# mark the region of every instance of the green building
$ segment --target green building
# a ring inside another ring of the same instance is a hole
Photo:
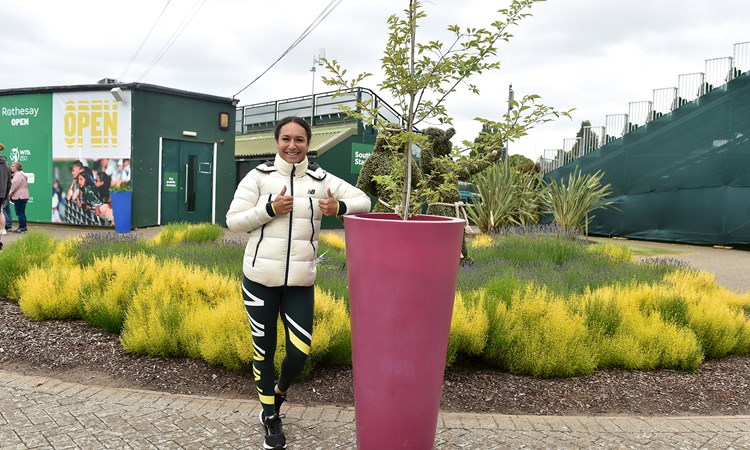
[[[236,102],[232,99],[139,83],[121,84],[106,78],[96,84],[68,86],[9,89],[0,90],[0,140],[6,147],[5,155],[9,162],[21,162],[29,181],[30,198],[27,207],[27,219],[32,222],[47,222],[86,226],[112,226],[114,215],[110,200],[112,192],[127,186],[132,189],[131,226],[135,228],[165,224],[177,221],[223,223],[235,186],[234,129]]]

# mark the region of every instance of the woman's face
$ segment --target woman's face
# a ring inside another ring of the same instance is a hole
[[[277,142],[278,154],[287,162],[291,164],[295,164],[304,160],[307,156],[309,144],[305,129],[300,125],[294,122],[290,122],[281,127]]]
[[[79,174],[77,177],[79,187],[84,187],[85,185],[85,174]]]
[[[12,163],[11,166],[11,172],[16,172],[18,170],[17,165],[16,163]]]

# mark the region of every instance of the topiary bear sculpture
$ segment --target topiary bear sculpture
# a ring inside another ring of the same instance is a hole
[[[402,144],[397,141],[397,134],[402,130],[397,124],[391,124],[378,134],[373,151],[362,167],[356,184],[357,188],[376,198],[377,202],[373,209],[374,212],[397,212],[401,202],[405,163],[406,159]],[[412,187],[416,188],[421,177],[419,166],[412,160]]]
[[[472,175],[480,172],[502,158],[502,151],[495,150],[473,156],[454,159],[452,153],[453,146],[450,140],[455,134],[453,127],[446,130],[432,127],[425,129],[424,134],[429,138],[422,149],[420,164],[422,173],[428,190],[435,193],[437,200],[427,206],[427,214],[454,217],[456,216],[456,205],[461,199],[457,181],[468,181]],[[470,264],[474,261],[469,257],[465,237],[462,246],[462,264]]]

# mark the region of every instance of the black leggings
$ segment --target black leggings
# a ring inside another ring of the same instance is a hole
[[[286,354],[282,362],[280,375],[277,383],[280,390],[285,392],[302,370],[310,352],[314,307],[314,286],[302,287],[291,286],[283,287],[268,287],[251,281],[243,276],[243,297],[251,328],[254,349],[253,364],[253,374],[265,416],[274,415],[274,396],[275,376],[274,359],[277,342],[277,322],[280,315],[284,327],[286,338]]]

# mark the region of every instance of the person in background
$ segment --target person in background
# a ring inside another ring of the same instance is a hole
[[[274,131],[277,149],[275,160],[261,164],[247,174],[239,184],[226,216],[226,223],[231,231],[250,233],[244,254],[242,290],[254,347],[253,372],[262,408],[259,418],[265,429],[264,449],[286,449],[286,438],[282,430],[280,408],[292,383],[302,370],[310,351],[312,332],[318,239],[322,217],[369,212],[371,200],[365,193],[343,180],[325,171],[307,158],[311,135],[310,126],[300,117],[286,117],[278,122]],[[275,379],[274,355],[277,343],[277,322],[280,315],[286,337],[286,352],[278,379]]]
[[[92,171],[94,178],[94,184],[96,188],[100,198],[103,203],[110,203],[110,192],[111,178],[106,172],[99,170]]]
[[[62,191],[59,181],[57,179],[53,181],[52,198],[52,222],[57,223],[62,223],[62,216],[64,215],[65,201],[65,196]]]
[[[11,187],[11,172],[4,155],[0,155],[0,206],[4,209],[9,200],[9,194]],[[0,235],[7,233],[5,226],[5,215],[0,213]],[[0,145],[0,151],[4,151],[5,147],[1,142]],[[3,248],[3,244],[0,240],[0,252]]]
[[[99,192],[95,184],[93,173],[88,168],[84,168],[78,175],[79,194],[76,200],[80,208],[84,211],[89,212],[113,222],[113,211],[110,205],[102,201],[99,195]]]
[[[15,212],[19,222],[18,228],[14,231],[18,233],[23,233],[27,231],[27,223],[25,211],[28,200],[30,196],[28,188],[28,179],[22,170],[22,164],[19,162],[15,162],[11,164],[11,170],[13,174],[12,179],[12,183],[9,197],[13,203]]]
[[[75,160],[71,165],[71,169],[72,181],[69,188],[68,188],[66,197],[67,201],[72,201],[77,200],[79,193],[78,176],[84,169],[84,163],[80,160]]]
[[[11,230],[12,226],[12,222],[11,203],[10,201],[6,201],[4,205],[2,205],[2,214],[4,221],[4,229],[0,230],[0,234],[5,234],[6,232]],[[6,168],[10,171],[9,167]],[[7,161],[5,165],[7,166]],[[4,159],[6,158],[2,157]],[[12,172],[11,175],[12,177]]]

